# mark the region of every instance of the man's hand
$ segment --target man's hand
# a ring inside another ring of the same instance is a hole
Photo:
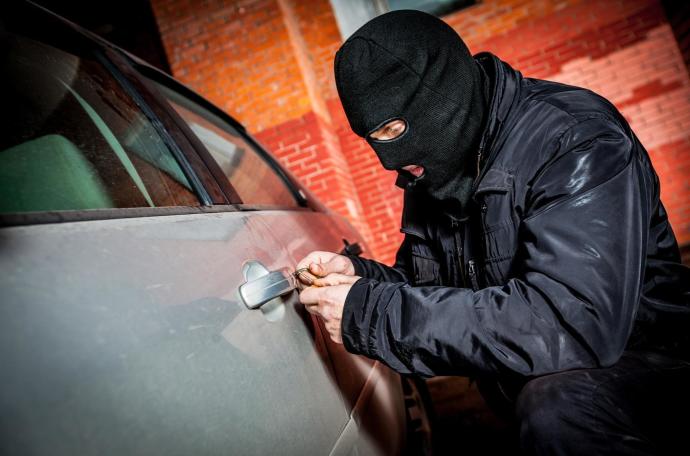
[[[337,343],[342,344],[341,322],[345,300],[352,286],[360,277],[351,275],[337,274],[330,274],[329,276],[318,280],[322,285],[308,287],[301,292],[299,298],[309,312],[319,316],[323,319],[325,328],[329,333],[332,340]],[[332,283],[336,285],[329,285]]]
[[[335,274],[339,276],[354,276],[354,267],[351,260],[345,256],[330,252],[320,251],[313,251],[297,264],[297,270],[308,268],[310,273],[317,277],[325,277],[331,274]],[[333,279],[328,283],[314,284],[318,286],[335,285],[339,283],[353,283],[345,281],[336,283]],[[312,285],[312,283],[306,283],[306,285]]]

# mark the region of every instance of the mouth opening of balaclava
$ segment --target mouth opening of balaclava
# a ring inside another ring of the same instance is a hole
[[[387,13],[372,20],[355,32],[338,50],[335,60],[335,76],[338,92],[352,130],[366,139],[376,153],[384,168],[397,171],[414,184],[415,191],[420,190],[441,201],[452,201],[464,207],[469,198],[476,167],[477,150],[488,105],[486,97],[483,73],[456,32],[439,18],[418,11],[404,10]],[[380,140],[372,138],[370,134],[394,119],[402,119],[406,125],[405,131],[394,139]],[[425,170],[421,177],[415,178],[401,169],[409,165],[423,166]]]

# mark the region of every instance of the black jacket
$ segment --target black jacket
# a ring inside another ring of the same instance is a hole
[[[462,217],[446,213],[436,203],[406,189],[401,232],[406,234],[393,267],[353,256],[356,273],[364,278],[354,284],[345,303],[342,325],[344,344],[349,351],[378,359],[399,372],[425,375],[481,375],[512,374],[534,376],[575,368],[609,366],[617,361],[625,349],[652,348],[684,356],[690,331],[690,273],[680,262],[679,250],[659,196],[659,183],[648,155],[620,113],[608,101],[589,90],[525,77],[490,53],[476,56],[492,81],[490,111],[480,146],[481,170],[475,183],[472,209]]]

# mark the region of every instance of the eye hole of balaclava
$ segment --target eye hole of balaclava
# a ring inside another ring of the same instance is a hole
[[[377,127],[367,135],[367,140],[374,142],[387,142],[396,140],[405,134],[408,130],[407,123],[403,118],[395,118],[383,122],[381,126]]]
[[[352,130],[367,141],[376,153],[384,168],[399,171],[405,166],[414,164],[425,167],[424,175],[419,180],[430,194],[439,200],[453,197],[457,179],[466,170],[475,166],[464,166],[477,145],[486,107],[480,70],[461,39],[451,27],[436,17],[418,11],[404,10],[387,13],[370,21],[353,34],[337,52],[335,60],[335,78],[339,95]],[[398,119],[405,122],[405,130],[398,137],[383,140],[371,137],[372,133],[387,123]]]
[[[367,141],[373,144],[379,143],[381,144],[395,141],[400,138],[408,132],[408,127],[406,121],[400,117],[395,119],[387,120],[381,126],[377,127],[370,133],[366,137]],[[396,171],[405,180],[402,182],[410,183],[420,178],[422,176],[416,175],[405,169],[401,168],[398,169],[388,168],[387,169]],[[415,165],[416,164],[410,163],[404,166]]]

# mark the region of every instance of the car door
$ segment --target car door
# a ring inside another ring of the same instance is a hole
[[[350,416],[327,362],[323,338],[292,292],[280,298],[267,310],[246,308],[237,295],[246,279],[248,260],[272,272],[295,263],[272,227],[281,222],[276,211],[241,211],[227,199],[179,132],[171,131],[100,48],[54,18],[27,6],[23,13],[5,22],[2,65],[10,98],[3,106],[3,119],[13,119],[3,135],[0,151],[3,227],[0,231],[0,366],[0,445],[3,453],[100,454],[325,454],[353,449],[340,438]],[[278,204],[299,209],[291,190],[286,186]]]
[[[141,65],[137,69],[146,75],[145,80],[151,91],[157,92],[174,111],[174,115],[203,150],[220,169],[221,178],[230,181],[241,202],[239,209],[259,213],[288,254],[290,264],[294,265],[311,251],[320,250],[336,252],[364,244],[361,238],[345,219],[323,208],[311,198],[306,198],[307,190],[299,186],[235,121],[185,87],[148,67]],[[384,365],[367,358],[350,354],[342,346],[331,341],[320,319],[313,317],[313,325],[318,326],[325,341],[325,356],[329,357],[333,367],[333,373],[347,406],[350,418],[340,438],[338,451],[349,451],[355,449],[365,454],[397,454],[402,451],[405,439],[405,412],[400,377]],[[285,188],[293,188],[292,194],[312,207],[307,209],[294,206],[294,201]]]

